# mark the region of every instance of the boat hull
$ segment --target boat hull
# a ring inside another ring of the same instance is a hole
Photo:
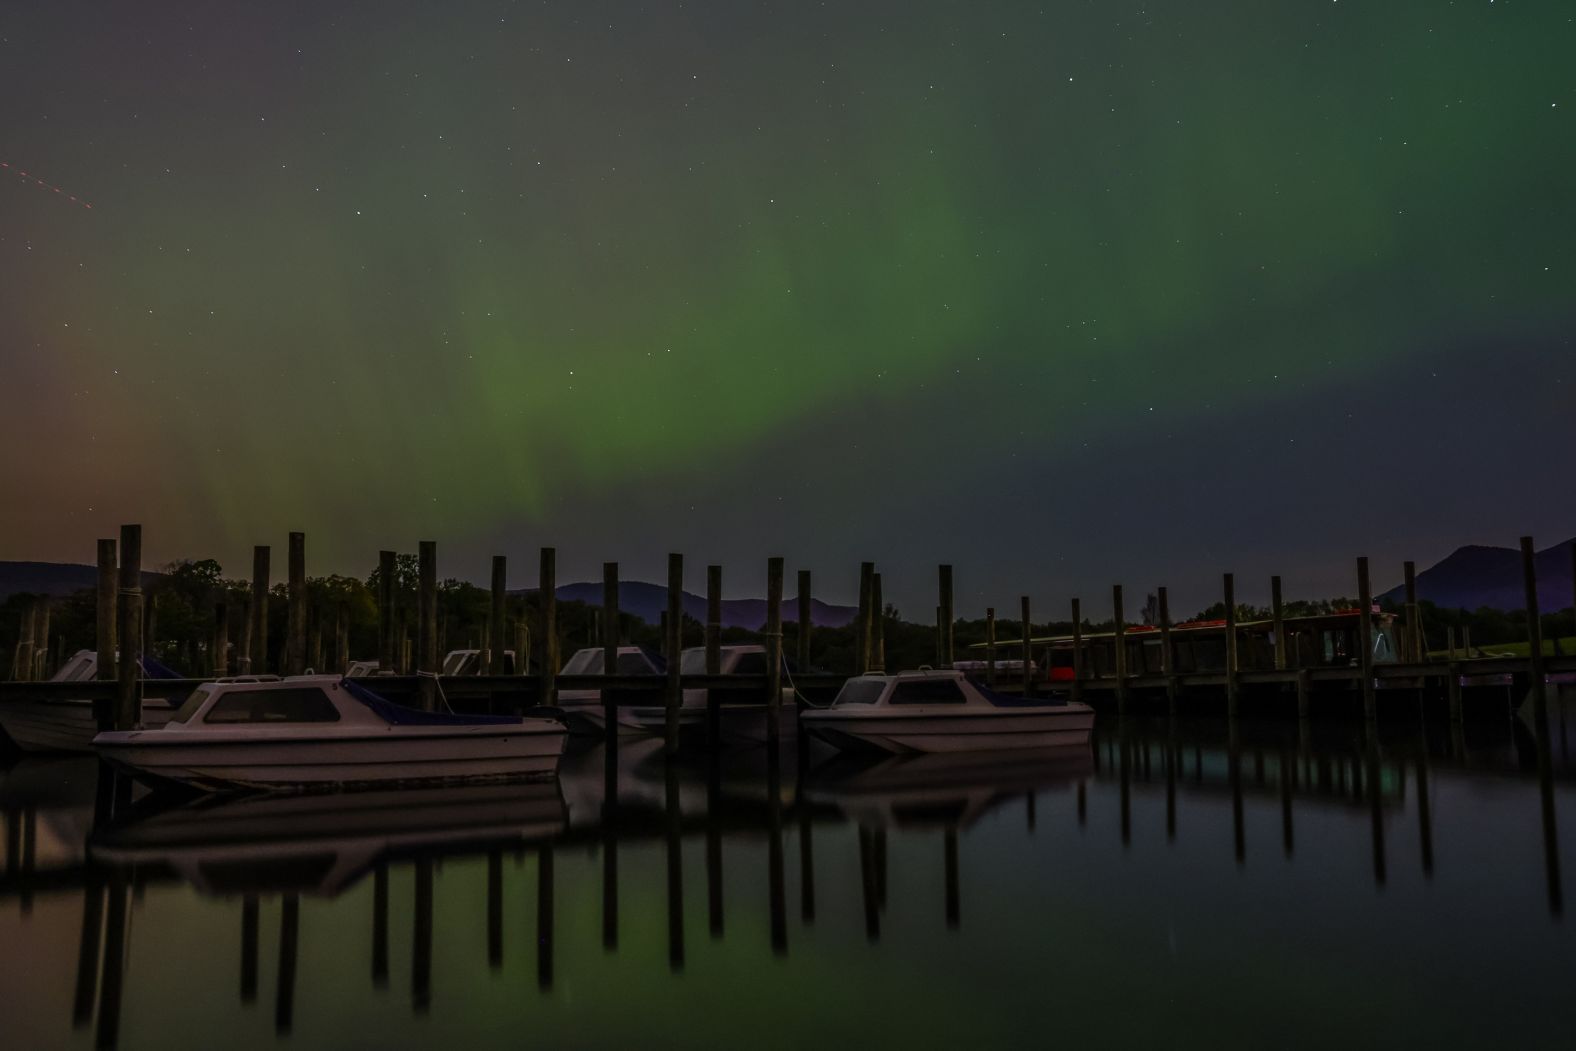
[[[1016,708],[990,710],[927,712],[878,708],[869,712],[855,712],[842,709],[807,711],[801,716],[805,732],[842,749],[872,749],[894,754],[945,753],[1054,748],[1087,744],[1094,724],[1094,712],[1083,705],[1032,709]]]
[[[376,735],[217,741],[161,740],[166,732],[100,734],[94,745],[103,757],[142,775],[214,789],[239,788],[322,790],[396,784],[420,784],[548,777],[556,772],[567,734],[561,726],[545,731],[512,726],[503,730],[489,727],[484,731],[400,733],[392,731]]]
[[[93,738],[100,732],[90,700],[37,700],[0,703],[0,727],[17,747],[27,752],[93,752]],[[142,724],[150,730],[162,727],[176,709],[166,699],[150,700],[142,702]]]

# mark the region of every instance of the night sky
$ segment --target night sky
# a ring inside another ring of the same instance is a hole
[[[511,585],[534,584],[536,546],[557,545],[561,580],[596,578],[604,558],[658,581],[667,550],[685,551],[697,591],[706,561],[726,564],[730,593],[759,593],[767,554],[813,569],[826,599],[851,598],[860,559],[875,559],[905,616],[929,620],[937,561],[957,564],[960,610],[1012,606],[1028,590],[1048,615],[1069,597],[1170,583],[1184,613],[1213,599],[1221,570],[1236,570],[1243,599],[1261,601],[1274,571],[1294,598],[1352,592],[1351,556],[1370,554],[1381,589],[1410,557],[1426,565],[1464,542],[1560,541],[1576,533],[1576,192],[1576,10],[1568,0],[801,3],[51,3],[0,8],[0,559],[85,561],[122,520],[144,523],[148,563],[209,554],[244,576],[251,546],[307,531],[311,572],[369,572],[379,549],[438,539],[441,573],[484,581],[488,554],[512,555]]]

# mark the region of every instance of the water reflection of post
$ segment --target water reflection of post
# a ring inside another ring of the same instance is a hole
[[[777,745],[768,745],[768,823],[769,899],[771,942],[774,954],[787,955],[787,941],[783,837],[780,782],[780,764]]]
[[[1036,822],[1036,808],[1037,798],[1034,792],[1031,791],[1025,795],[1025,805],[1026,809],[1025,814],[1027,831],[1032,834],[1035,830]]]
[[[103,931],[104,889],[101,879],[93,874],[84,884],[82,923],[79,947],[78,968],[72,1016],[73,1028],[80,1028],[91,1021],[99,967],[99,950]]]
[[[709,935],[714,939],[721,939],[725,932],[722,849],[722,838],[720,824],[720,770],[718,753],[713,749],[708,757],[706,844],[706,867]]]
[[[666,864],[669,969],[676,972],[682,970],[684,963],[682,864],[682,818],[679,802],[679,790],[676,767],[670,761],[667,765],[665,779],[666,827]]]
[[[1081,829],[1086,826],[1087,818],[1087,781],[1080,780],[1077,787],[1076,798],[1076,809],[1078,823]]]
[[[946,923],[949,930],[956,930],[960,923],[960,894],[959,887],[957,831],[949,828],[944,834],[945,899]]]
[[[813,923],[815,916],[815,884],[813,854],[813,829],[809,807],[801,802],[799,816],[800,880],[801,890],[801,920],[807,926]]]
[[[1165,755],[1166,793],[1166,831],[1168,843],[1176,840],[1176,775],[1180,757],[1179,746],[1176,739],[1176,726],[1173,712],[1173,717],[1168,717],[1168,738]]]
[[[1563,912],[1562,884],[1559,863],[1556,816],[1552,777],[1549,728],[1546,711],[1534,712],[1535,732],[1538,750],[1538,768],[1548,902],[1550,914],[1558,918]]]
[[[1425,878],[1431,878],[1433,870],[1433,855],[1431,813],[1428,778],[1429,774],[1426,752],[1426,742],[1423,743],[1424,751],[1419,755],[1416,772],[1422,870]]]
[[[241,914],[242,927],[241,941],[240,996],[242,1004],[247,1005],[254,1003],[257,995],[260,916],[259,902],[256,896],[248,895],[243,898]]]
[[[873,857],[873,838],[869,829],[861,825],[858,830],[862,894],[867,940],[873,944],[880,940],[880,925]]]
[[[488,853],[487,864],[487,950],[489,967],[494,970],[501,968],[503,959],[502,906],[502,852],[495,850]]]
[[[1118,740],[1118,750],[1121,841],[1125,847],[1130,843],[1131,833],[1130,797],[1131,793],[1130,746],[1125,720],[1119,723]]]
[[[433,923],[433,863],[428,860],[417,860],[414,865],[415,884],[413,920],[411,997],[413,1009],[418,1013],[425,1013],[430,1006]]]
[[[276,996],[275,1029],[277,1034],[289,1034],[293,1024],[293,1003],[299,939],[299,897],[292,894],[284,896],[281,912],[280,942]]]
[[[116,874],[109,879],[107,917],[104,940],[104,954],[95,1045],[99,1049],[112,1048],[117,1045],[124,966],[126,954],[128,896],[129,890],[123,876]]]
[[[554,859],[552,845],[543,843],[538,849],[537,942],[537,982],[540,990],[551,990],[554,978]]]
[[[1280,754],[1279,774],[1283,833],[1283,851],[1286,858],[1292,858],[1294,851],[1294,838],[1291,773],[1293,760],[1289,753],[1284,750]]]
[[[389,876],[386,864],[379,863],[374,871],[372,965],[372,981],[375,988],[387,988],[389,972],[388,957]]]
[[[1241,761],[1236,720],[1232,719],[1230,728],[1228,746],[1228,769],[1232,798],[1232,804],[1235,860],[1240,867],[1245,863],[1245,836],[1241,773]]]
[[[31,805],[24,807],[22,814],[22,833],[21,872],[26,876],[30,876],[36,869],[37,807]],[[31,913],[33,902],[31,879],[24,879],[19,899],[20,912],[25,916]]]
[[[1380,790],[1380,771],[1377,744],[1370,744],[1367,757],[1366,788],[1370,803],[1374,877],[1376,885],[1382,887],[1386,881],[1386,864],[1382,806],[1382,794]]]

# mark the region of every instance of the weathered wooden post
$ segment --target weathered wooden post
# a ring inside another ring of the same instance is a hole
[[[267,673],[268,669],[268,602],[270,583],[270,548],[265,545],[254,546],[252,587],[249,605],[251,616],[250,649],[251,662],[249,672],[254,675]],[[123,632],[123,640],[130,637]]]
[[[1083,658],[1083,644],[1081,608],[1081,600],[1075,596],[1071,601],[1071,618],[1073,626],[1073,676],[1070,692],[1072,701],[1081,701],[1084,665]]]
[[[36,623],[36,600],[21,611],[20,617],[18,641],[13,653],[10,679],[21,682],[30,681],[33,676]]]
[[[216,679],[229,675],[228,660],[228,607],[222,599],[215,603],[213,612],[212,655],[212,670]]]
[[[1307,668],[1299,668],[1297,674],[1296,689],[1298,716],[1299,720],[1307,720],[1311,714],[1311,670]]]
[[[116,626],[117,562],[117,544],[115,538],[97,540],[97,558],[98,570],[96,600],[96,678],[104,682],[116,678],[117,631]]]
[[[1022,627],[1022,693],[1025,698],[1034,696],[1035,690],[1034,674],[1031,668],[1032,660],[1032,634],[1030,597],[1026,595],[1020,597],[1020,611]],[[1029,798],[1033,799],[1032,793]]]
[[[419,589],[416,659],[420,702],[424,710],[431,711],[436,709],[436,677],[440,670],[437,633],[437,570],[435,541],[419,541],[418,552]]]
[[[1126,628],[1123,605],[1123,585],[1117,584],[1112,587],[1113,615],[1114,671],[1116,682],[1116,694],[1119,714],[1125,714],[1127,705],[1127,667]]]
[[[603,595],[602,612],[603,634],[603,675],[608,676],[616,674],[618,666],[619,628],[619,567],[617,562],[605,562],[603,569]],[[615,752],[618,745],[618,715],[616,691],[604,688],[601,698],[603,708],[605,748]]]
[[[307,660],[307,599],[306,595],[304,533],[290,532],[288,548],[288,579],[287,628],[284,673],[288,675],[300,675],[305,671]]]
[[[775,762],[780,736],[783,650],[781,609],[783,586],[784,560],[780,557],[768,558],[767,578],[767,603],[765,633],[767,665],[767,739],[770,755]]]
[[[884,603],[882,589],[882,575],[877,572],[872,575],[871,584],[871,617],[872,631],[871,666],[874,670],[884,673],[886,668]]]
[[[1415,562],[1408,560],[1403,563],[1405,591],[1405,612],[1407,628],[1408,659],[1412,662],[1423,662],[1426,658],[1422,635],[1420,607],[1417,599]]]
[[[1177,687],[1171,631],[1172,627],[1167,587],[1161,585],[1157,590],[1158,611],[1160,622],[1162,671],[1166,682],[1168,716],[1176,716]]]
[[[666,754],[671,756],[677,753],[679,746],[679,714],[683,695],[681,674],[682,630],[683,555],[678,553],[670,553],[668,559],[668,587],[667,626],[668,672],[665,697],[664,744]]]
[[[335,671],[342,676],[349,668],[350,661],[348,612],[345,599],[341,598],[335,605]]]
[[[1456,630],[1455,625],[1446,625],[1447,654],[1447,660],[1454,661],[1457,659]]]
[[[556,704],[556,680],[559,668],[559,647],[556,598],[556,549],[551,547],[542,547],[540,554],[538,599],[542,636],[542,658],[539,670],[537,704],[550,706]]]
[[[864,675],[871,668],[871,607],[874,567],[874,562],[862,562],[860,568],[859,605],[856,619],[854,644],[855,654],[854,675]]]
[[[390,673],[396,670],[397,664],[396,648],[397,636],[395,624],[395,598],[396,552],[389,550],[379,550],[379,584],[377,596],[379,617],[378,624],[378,666],[380,671]]]
[[[1226,572],[1223,576],[1223,586],[1225,613],[1226,685],[1228,716],[1234,719],[1238,713],[1239,704],[1238,663],[1238,644],[1236,622],[1236,607],[1234,589],[1234,575]]]
[[[1528,665],[1535,720],[1540,722],[1546,718],[1547,708],[1547,691],[1545,682],[1540,609],[1537,586],[1533,537],[1523,535],[1520,539],[1521,557],[1526,608],[1529,661]]]
[[[505,610],[507,595],[507,556],[494,554],[491,561],[491,601],[489,614],[488,657],[485,673],[494,676],[505,674],[507,666],[506,652],[507,648],[505,629]],[[616,622],[613,631],[616,647]]]
[[[995,611],[993,607],[987,607],[985,620],[986,642],[985,658],[986,662],[985,679],[987,687],[994,689],[996,680]]]
[[[941,667],[950,667],[954,660],[954,647],[953,574],[951,565],[940,565],[939,570],[939,589],[941,620],[941,634],[942,642]]]
[[[722,566],[710,564],[707,569],[707,620],[704,633],[705,659],[705,670],[707,675],[720,675],[720,639],[722,615]],[[721,742],[720,713],[721,690],[708,689],[706,693],[707,741],[710,748],[717,749]]]
[[[797,575],[798,591],[797,608],[798,624],[797,661],[801,672],[807,671],[810,666],[811,636],[813,624],[812,578],[810,570],[799,570]]]
[[[1373,655],[1372,600],[1367,557],[1359,557],[1357,561],[1359,600],[1359,665],[1362,678],[1362,695],[1365,720],[1371,724],[1376,720],[1376,701],[1373,677]]]
[[[1282,590],[1282,581],[1280,575],[1271,575],[1271,592],[1274,647],[1274,669],[1285,670],[1288,665],[1287,652],[1289,647],[1285,629]]]
[[[141,703],[141,680],[140,655],[137,644],[141,637],[142,596],[141,583],[141,525],[122,525],[120,532],[119,603],[118,620],[122,641],[119,651],[118,668],[118,686],[115,725],[116,730],[140,729]]]
[[[141,643],[139,656],[155,655],[157,608],[158,592],[151,588],[144,598],[143,612],[141,626]]]

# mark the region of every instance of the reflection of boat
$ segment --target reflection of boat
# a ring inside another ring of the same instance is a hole
[[[719,721],[722,740],[735,743],[764,743],[767,739],[767,707],[758,688],[714,689],[684,689],[678,719],[681,731],[704,732],[708,702],[714,696],[719,705]],[[765,676],[768,670],[765,647],[758,644],[720,646],[719,674]],[[667,709],[659,704],[628,708],[623,716],[650,733],[664,733]],[[785,738],[797,733],[797,708],[794,689],[784,676],[778,720],[779,735]],[[682,651],[680,670],[682,675],[701,675],[706,673],[706,652],[704,647],[693,647]]]
[[[96,861],[117,865],[166,866],[208,894],[271,892],[338,894],[376,864],[396,857],[429,856],[517,846],[556,835],[564,827],[565,807],[555,782],[540,782],[375,790],[350,794],[211,796],[132,817],[92,837],[89,854]]]
[[[864,675],[847,681],[830,708],[806,710],[800,716],[806,731],[839,748],[869,748],[896,753],[923,752],[960,752],[1087,745],[1095,714],[1088,706],[1075,702],[1029,699],[999,695],[975,683],[956,670],[922,670],[891,675]]]
[[[982,753],[961,752],[877,757],[844,754],[816,768],[807,779],[804,798],[811,803],[835,805],[860,824],[900,827],[965,827],[1003,801],[1020,799],[1027,793],[1071,783],[1093,774],[1093,756],[1085,745],[1058,748]]]
[[[600,735],[604,732],[605,722],[600,690],[559,690],[557,697],[558,706],[565,712],[565,720],[571,732]],[[638,646],[622,646],[617,649],[616,675],[662,675],[666,672],[665,662],[660,656]],[[599,647],[580,649],[564,664],[561,675],[588,675],[603,674],[605,652]],[[621,711],[618,721],[620,736],[646,734],[648,729]]]
[[[383,783],[510,777],[552,773],[556,768],[567,736],[563,724],[555,719],[425,712],[392,704],[353,680],[329,676],[299,676],[273,682],[219,682],[201,685],[162,729],[147,731],[122,731],[99,734],[93,743],[103,756],[143,774],[205,787],[326,788]]]
[[[0,726],[18,747],[27,751],[91,751],[93,737],[99,730],[91,700],[76,698],[51,698],[11,701],[0,704]],[[51,678],[49,682],[86,682],[96,678],[98,664],[96,651],[83,650],[73,654]],[[145,698],[142,703],[141,723],[150,728],[162,726],[178,705],[180,698]],[[179,674],[152,658],[144,657],[140,662],[145,679],[179,679]]]

